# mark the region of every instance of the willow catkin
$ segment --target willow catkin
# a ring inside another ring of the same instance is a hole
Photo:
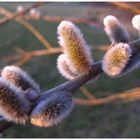
[[[1,77],[7,80],[11,83],[13,84],[22,90],[25,91],[24,93],[27,98],[32,101],[33,100],[34,100],[39,96],[40,90],[39,86],[38,85],[25,71],[20,68],[16,66],[6,66],[6,68],[5,66],[1,72]]]
[[[121,74],[124,69],[127,65],[129,61],[132,54],[131,48],[130,48],[129,44],[125,43],[119,43],[117,44],[113,47],[108,50],[104,56],[103,60],[102,61],[102,67],[105,73],[110,76],[113,77],[115,77]]]
[[[90,50],[83,37],[83,36],[78,28],[72,22],[68,21],[62,21],[58,27],[58,37],[60,46],[62,46],[64,51],[64,54],[68,56],[71,62],[71,66],[72,66],[80,73],[89,73],[90,69],[91,71],[91,66],[93,62],[92,56]]]
[[[59,55],[59,57],[57,59],[57,67],[60,74],[66,78],[71,80],[77,77],[78,75],[78,70],[77,72],[74,68],[73,70],[73,66],[72,68],[71,65],[69,61],[69,58],[64,54],[63,54]]]
[[[30,105],[29,101],[25,98],[24,97],[21,90],[15,86],[9,83],[9,82],[2,78],[0,78],[0,115],[2,115],[6,120],[11,121],[15,123],[19,123],[24,124],[28,119],[28,114],[30,109]]]
[[[72,98],[70,94],[66,92],[62,91],[57,91],[57,93],[51,94],[45,99],[39,102],[33,110],[31,114],[31,123],[34,125],[41,127],[50,127],[55,125],[59,123],[65,118],[69,115],[72,110],[74,106],[74,103]]]
[[[115,16],[109,15],[105,17],[103,21],[104,25],[104,29],[110,40],[113,44],[120,43],[120,42],[127,43],[129,42],[130,38],[128,33],[124,27]]]

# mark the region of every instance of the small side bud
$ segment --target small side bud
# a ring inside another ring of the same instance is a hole
[[[104,56],[102,63],[102,67],[105,73],[111,77],[115,77],[121,74],[128,63],[132,54],[131,48],[130,48],[129,44],[123,43],[119,43],[117,44],[113,47],[108,50]]]
[[[21,93],[22,91],[18,88],[15,86],[10,84],[9,82],[2,78],[0,78],[0,113],[6,120],[11,121],[15,123],[25,124],[25,123],[28,119],[28,115],[30,108],[30,104],[28,100],[24,98],[24,97]]]
[[[62,21],[58,27],[58,32],[59,38],[58,36],[60,46],[62,46],[64,50],[64,54],[66,54],[69,58],[71,62],[71,63],[75,69],[81,73],[89,73],[90,69],[91,71],[91,66],[93,62],[92,56],[90,50],[83,37],[83,36],[78,28],[72,22],[66,21]]]
[[[130,39],[128,32],[126,30],[115,16],[109,15],[106,17],[105,17],[103,21],[104,25],[104,29],[110,40],[113,44],[120,43],[118,42],[128,43]]]
[[[7,80],[11,83],[18,87],[22,90],[23,90],[26,97],[31,101],[35,100],[39,96],[40,90],[40,89],[37,83],[24,71],[20,68],[16,66],[8,66],[4,67],[4,68],[1,73],[1,77]]]
[[[72,110],[74,106],[73,100],[70,94],[66,92],[61,91],[61,94],[60,92],[48,95],[48,98],[45,99],[39,102],[32,112],[31,115],[31,123],[34,125],[41,127],[50,127],[55,125],[59,123],[65,118],[69,115]]]
[[[71,64],[68,64],[71,62],[68,62],[69,60],[65,54],[61,54],[61,56],[60,54],[57,60],[57,67],[60,74],[66,78],[71,80],[77,77],[78,76],[78,72],[76,71],[74,67],[73,68]]]

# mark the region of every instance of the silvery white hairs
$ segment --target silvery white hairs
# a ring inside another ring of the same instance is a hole
[[[123,27],[117,18],[113,16],[108,16],[104,18],[104,20],[105,30],[109,38],[111,38],[111,40],[113,44],[108,50],[105,54],[102,61],[102,68],[103,70],[108,76],[113,77],[119,77],[128,73],[137,68],[140,64],[140,54],[137,50],[130,45],[132,44],[128,44],[129,40],[128,34],[125,29],[120,29]],[[140,21],[140,16],[136,15],[138,16],[134,16],[134,17],[132,20],[133,27],[137,29],[139,32],[140,28],[140,22],[137,21]]]
[[[31,101],[34,101],[38,97],[40,93],[40,89],[38,84],[23,70],[20,68],[16,66],[12,66],[14,65],[10,66],[7,66],[2,69],[1,73],[1,77],[5,79],[19,88],[24,91],[24,95],[27,96],[25,97]]]
[[[23,70],[20,68],[16,66],[6,66],[1,70],[0,85],[0,115],[1,115],[7,120],[16,123],[26,124],[24,123],[29,120],[30,111],[32,106],[31,103],[37,99],[39,97],[40,91],[38,84]]]
[[[110,76],[113,77],[115,77],[121,74],[124,69],[129,62],[130,58],[131,58],[132,52],[130,47],[129,44],[125,43],[119,43],[115,45],[107,51],[103,58],[102,65],[102,67],[105,73]]]
[[[6,120],[11,121],[15,123],[20,123],[24,124],[29,118],[28,114],[30,110],[30,102],[24,97],[22,92],[24,92],[18,88],[17,87],[13,85],[9,82],[2,78],[0,78],[0,115],[2,115]]]
[[[41,127],[49,127],[55,125],[59,123],[65,118],[67,117],[72,110],[74,106],[74,103],[71,94],[65,91],[55,91],[58,93],[52,93],[47,95],[49,96],[45,99],[40,101],[33,110],[31,114],[31,123],[34,125]]]
[[[71,80],[79,76],[78,72],[72,65],[71,67],[71,62],[70,62],[68,57],[64,54],[62,54],[58,56],[57,61],[57,67],[60,74],[66,78]]]
[[[124,27],[115,16],[109,15],[105,17],[103,21],[104,25],[104,27],[105,31],[108,36],[110,40],[113,44],[122,42],[127,43],[128,43],[130,39],[129,35],[127,31]]]
[[[62,21],[59,25],[57,29],[59,44],[63,49],[63,51],[64,55],[60,55],[62,56],[58,57],[57,64],[58,64],[57,67],[60,73],[61,74],[68,79],[74,79],[76,75],[80,75],[89,73],[91,69],[91,65],[93,64],[93,60],[92,55],[90,49],[85,40],[80,30],[76,25],[69,21]],[[74,72],[75,74],[75,75],[71,74]],[[64,66],[65,64],[65,68]],[[69,68],[69,72],[68,70]]]

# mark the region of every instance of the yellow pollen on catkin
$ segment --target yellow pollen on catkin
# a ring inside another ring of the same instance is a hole
[[[91,55],[91,53],[82,35],[80,31],[73,23],[66,21],[62,21],[59,26],[58,28],[59,40],[60,45],[62,46],[64,50],[64,54],[66,54],[69,58],[72,63],[77,70],[78,71],[81,73],[88,73],[91,69],[91,65],[93,62]]]
[[[102,65],[104,72],[108,75],[112,77],[114,77],[120,74],[121,74],[121,73],[128,63],[129,59],[131,56],[131,50],[129,45],[125,43],[119,43],[115,45],[115,46],[108,50],[103,59]]]

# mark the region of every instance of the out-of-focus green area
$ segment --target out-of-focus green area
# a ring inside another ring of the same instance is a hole
[[[134,101],[136,102],[122,103],[110,103],[105,105],[93,106],[84,106],[76,105],[72,112],[63,122],[58,125],[51,128],[40,128],[35,126],[29,125],[21,126],[23,125],[16,125],[10,128],[4,132],[3,136],[9,138],[23,137],[26,138],[61,137],[104,137],[140,137],[140,108],[139,110],[140,101]],[[0,58],[3,58],[5,56],[11,55],[15,53],[15,48],[18,47],[28,51],[40,49],[44,49],[44,46],[26,29],[21,25],[15,21],[10,21],[4,25],[0,26]],[[56,66],[56,60],[59,54],[53,54],[53,55],[34,57],[24,65],[22,66],[40,85],[42,91],[49,89],[58,85],[66,80],[58,73]],[[95,81],[94,80],[85,85],[86,88],[98,98],[118,93],[119,92],[131,89],[136,87],[140,85],[140,75],[139,68],[131,73],[121,78],[116,79],[112,79],[103,74]],[[49,3],[39,8],[42,12],[45,15],[81,17],[86,17],[90,12],[92,18],[102,20],[103,15],[113,14],[106,11],[106,9],[102,3],[95,7],[93,2],[92,6],[79,3]],[[107,37],[104,32],[103,28],[98,28],[84,24],[77,24],[83,33],[86,40],[88,44],[97,45],[109,45],[110,43]],[[56,30],[59,23],[54,23],[41,20],[30,20],[30,22],[39,32],[43,34],[53,47],[58,47]],[[15,7],[20,3],[0,3],[0,5],[12,11],[15,11]],[[99,60],[103,57],[103,52],[98,50],[92,51],[95,61]],[[0,64],[0,68],[12,63],[10,63],[1,61]],[[131,20],[129,19],[124,21],[123,17],[123,23],[131,25]],[[84,97],[78,90],[75,96]],[[132,38],[136,38],[137,33],[131,32]],[[27,3],[21,3],[27,5]],[[115,13],[120,11],[114,11]],[[99,13],[100,9],[102,11]]]

